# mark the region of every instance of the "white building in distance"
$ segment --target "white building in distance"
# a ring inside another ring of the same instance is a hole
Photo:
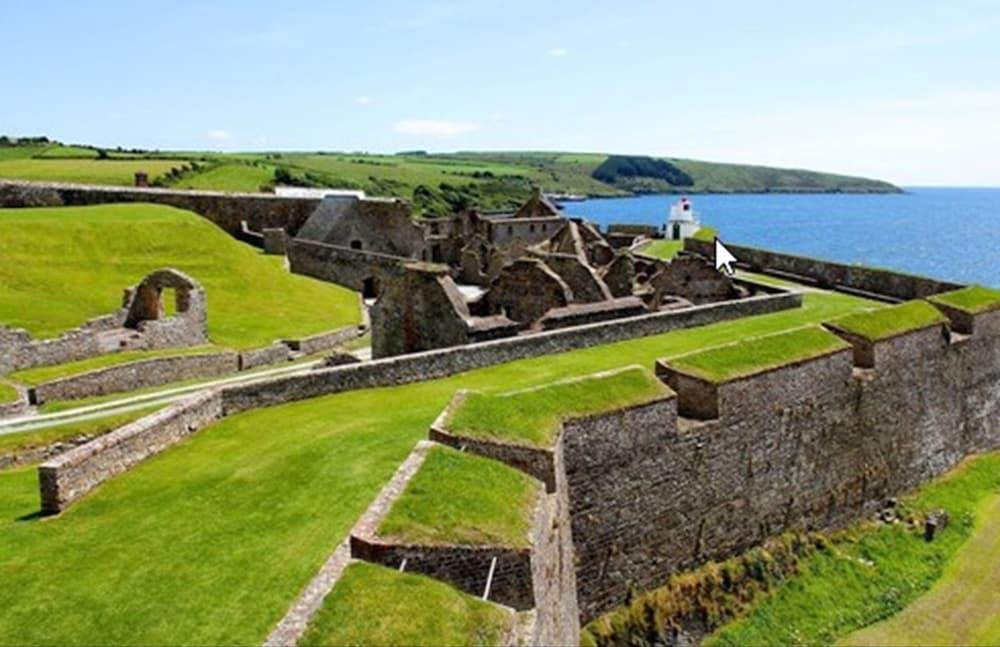
[[[683,197],[681,200],[671,206],[665,234],[668,239],[677,240],[690,237],[700,229],[700,222],[691,202],[687,197]]]

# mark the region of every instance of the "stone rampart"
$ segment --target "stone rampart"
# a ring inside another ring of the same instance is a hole
[[[366,281],[380,278],[374,274],[382,272],[399,273],[400,263],[410,262],[410,259],[300,239],[289,240],[287,251],[291,272],[343,285],[358,291],[367,291]]]
[[[148,359],[111,366],[47,382],[31,389],[31,399],[36,404],[58,400],[69,400],[135,390],[189,379],[213,377],[237,372],[239,368],[239,356],[235,351],[220,352]]]
[[[226,414],[354,389],[397,385],[452,375],[457,373],[520,359],[584,348],[742,317],[769,313],[800,306],[801,293],[780,293],[694,307],[684,310],[661,312],[570,328],[400,356],[354,365],[317,370],[308,374],[278,378],[251,384],[228,387],[223,391]]]
[[[308,355],[332,349],[346,342],[356,338],[365,332],[366,328],[362,326],[347,326],[341,328],[303,338],[284,340],[283,343],[289,348],[304,355]]]
[[[276,342],[268,346],[239,352],[239,370],[243,371],[267,365],[275,364],[288,361],[290,357],[290,348],[285,344],[280,342]]]
[[[833,262],[798,256],[727,243],[727,248],[738,258],[737,267],[763,273],[773,274],[816,285],[821,287],[884,297],[900,301],[923,298],[962,287],[958,284],[894,271]],[[709,259],[714,258],[714,242],[689,238],[684,241],[685,249],[702,255]]]
[[[209,191],[187,191],[168,189],[124,187],[0,180],[0,207],[82,206],[110,203],[150,203],[167,205],[192,211],[211,221],[237,238],[241,238],[241,223],[245,221],[249,229],[256,232],[273,228],[282,228],[291,235],[295,234],[320,204],[320,199],[284,197],[267,194],[243,193],[229,193]]]
[[[222,416],[221,399],[218,391],[205,391],[93,440],[40,465],[38,469],[42,513],[50,514],[57,513],[104,482],[180,441]]]

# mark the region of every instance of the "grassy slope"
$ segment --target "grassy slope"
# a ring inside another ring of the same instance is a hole
[[[432,448],[419,470],[408,483],[403,493],[395,502],[377,530],[380,536],[405,543],[436,544],[500,545],[522,548],[528,548],[533,505],[537,494],[536,482],[522,472],[498,461],[460,452],[449,447],[440,446]]]
[[[33,431],[5,434],[0,434],[0,454],[10,453],[18,450],[49,445],[55,442],[85,435],[102,434],[133,421],[161,407],[155,406],[93,420],[64,424],[37,431]]]
[[[841,328],[869,340],[875,341],[884,339],[910,331],[946,322],[946,318],[941,312],[925,301],[910,301],[878,311],[869,315],[849,315],[838,319],[834,322]]]
[[[303,647],[321,647],[339,645],[368,645],[374,647],[390,647],[398,645],[429,646],[499,645],[510,628],[514,616],[499,607],[458,591],[445,583],[418,574],[402,573],[366,562],[358,562],[349,566],[327,599],[325,605],[299,644]]]
[[[950,525],[930,543],[903,524],[877,527],[865,526],[835,545],[835,549],[817,553],[807,560],[800,574],[781,585],[774,594],[764,598],[747,616],[722,628],[706,640],[707,645],[753,645],[830,644],[839,637],[899,612],[944,576],[941,613],[959,624],[960,630],[983,630],[987,638],[993,630],[990,619],[961,616],[961,605],[967,603],[982,611],[995,608],[996,597],[983,596],[977,600],[966,598],[967,590],[955,596],[949,594],[957,573],[949,562],[974,532],[974,521],[981,505],[991,505],[1000,490],[1000,452],[995,452],[965,462],[946,476],[926,486],[914,495],[904,498],[903,503],[909,509],[926,512],[943,508],[949,512]],[[993,552],[975,554],[979,569],[996,568],[998,560],[988,563]],[[983,546],[990,551],[997,551],[996,537],[985,537]],[[924,644],[931,636],[919,636],[918,643]],[[968,584],[974,587],[980,578],[974,577]],[[985,534],[995,525],[995,516]],[[987,589],[995,596],[996,588]]]
[[[859,646],[868,645],[904,646],[911,645],[1000,645],[1000,528],[1000,491],[981,503],[976,509],[974,534],[957,552],[952,561],[948,563],[942,576],[928,592],[891,618],[848,636],[842,644]]]
[[[804,191],[867,191],[884,192],[897,190],[892,185],[884,182],[862,178],[803,170],[698,161],[682,159],[671,159],[672,163],[690,175],[695,181],[693,192],[728,192],[737,191],[750,192],[773,191],[795,192]]]
[[[974,285],[968,287],[934,296],[928,300],[951,306],[958,309],[973,313],[980,313],[1000,306],[1000,290]]]
[[[16,159],[0,161],[0,178],[129,186],[133,185],[135,172],[144,171],[148,173],[150,181],[174,168],[180,166],[183,162],[168,160],[105,160],[83,159]]]
[[[3,404],[13,402],[17,400],[18,394],[17,390],[7,382],[0,380],[0,404]]]
[[[665,260],[671,260],[683,247],[683,241],[679,240],[655,240],[640,250],[642,254]]]
[[[0,279],[0,322],[45,337],[54,336],[93,317],[108,313],[120,306],[122,290],[155,269],[172,266],[198,279],[207,289],[210,340],[216,344],[242,348],[266,345],[279,338],[303,336],[358,322],[359,314],[356,296],[346,289],[286,272],[280,257],[264,256],[248,246],[237,242],[206,220],[188,212],[161,206],[135,204],[92,207],[0,210]]]
[[[454,433],[549,448],[554,441],[560,419],[572,416],[588,415],[626,406],[646,403],[669,394],[670,390],[649,371],[639,367],[630,368],[605,375],[564,381],[541,388],[498,394],[469,392],[461,405],[451,412],[446,421],[447,428]]]
[[[820,326],[810,326],[795,330],[759,338],[740,341],[736,343],[679,357],[671,361],[670,365],[682,371],[716,382],[721,382],[753,374],[780,366],[827,354],[832,351],[849,348],[849,344]]]
[[[637,363],[650,367],[654,359],[819,321],[872,303],[843,295],[810,293],[802,309],[687,330],[568,353],[522,361],[404,387],[356,391],[249,412],[226,419],[108,483],[57,519],[17,521],[39,509],[35,473],[23,471],[0,474],[0,609],[0,644],[50,643],[71,644],[258,644],[340,541],[458,388],[503,391]]]

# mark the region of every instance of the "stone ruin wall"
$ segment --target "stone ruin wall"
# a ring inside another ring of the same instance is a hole
[[[320,199],[282,197],[266,194],[234,193],[203,191],[186,191],[166,189],[121,187],[0,180],[0,207],[8,208],[27,207],[83,206],[113,203],[151,203],[172,206],[199,214],[237,238],[243,239],[241,223],[245,223],[255,233],[266,229],[282,229],[293,236],[320,204]]]

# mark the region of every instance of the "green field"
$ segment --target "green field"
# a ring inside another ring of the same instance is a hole
[[[220,164],[198,173],[185,175],[181,180],[171,183],[172,188],[203,190],[212,190],[232,192],[258,192],[263,186],[273,184],[274,178],[274,167],[268,166],[257,166],[246,164]]]
[[[997,503],[1000,490],[1000,451],[968,460],[941,479],[902,499],[903,510],[924,514],[941,508],[949,512],[950,524],[929,543],[920,532],[904,523],[885,526],[862,522],[827,549],[808,557],[799,574],[780,585],[772,595],[764,596],[745,617],[722,627],[705,641],[705,645],[795,645],[830,644],[856,630],[895,615],[893,619],[849,638],[851,644],[997,644],[999,595],[995,584],[1000,561],[1000,543],[997,531]]]
[[[459,388],[500,392],[636,364],[651,367],[655,359],[813,323],[874,304],[851,296],[817,292],[806,294],[803,308],[512,363],[402,387],[354,391],[248,412],[224,420],[107,483],[55,519],[33,519],[39,507],[36,476],[31,469],[0,473],[0,609],[0,644],[259,644],[322,564]]]
[[[976,510],[974,533],[948,563],[941,577],[927,593],[889,619],[850,635],[840,644],[856,646],[875,645],[904,647],[911,645],[971,646],[975,645],[988,646],[1000,644],[1000,532],[1000,493],[996,493],[979,504]]]
[[[374,647],[396,647],[402,645],[421,647],[499,645],[513,623],[513,615],[497,606],[463,593],[440,581],[416,574],[404,573],[365,562],[357,562],[347,568],[312,625],[299,644],[303,647],[332,647],[350,645],[364,645]]]
[[[43,181],[130,186],[134,185],[134,174],[139,171],[147,172],[151,181],[183,163],[182,161],[164,160],[108,160],[86,159],[0,159],[0,178]]]
[[[379,526],[376,533],[381,537],[407,544],[503,545],[518,548],[528,548],[533,508],[538,491],[537,482],[526,474],[501,462],[437,445],[429,451],[418,472],[414,475]]]
[[[338,286],[289,273],[282,265],[283,258],[265,255],[236,241],[210,222],[192,213],[162,206],[132,204],[88,207],[0,210],[0,281],[0,322],[8,326],[22,327],[38,337],[51,337],[120,306],[122,291],[153,270],[169,266],[190,274],[207,288],[209,337],[214,344],[236,348],[262,347],[278,339],[305,336],[359,322],[360,315],[356,294]]]
[[[154,411],[160,407],[150,407],[129,412],[81,422],[68,423],[47,428],[43,430],[0,434],[0,455],[11,453],[30,448],[47,446],[59,441],[67,440],[85,435],[100,435],[137,419]]]

